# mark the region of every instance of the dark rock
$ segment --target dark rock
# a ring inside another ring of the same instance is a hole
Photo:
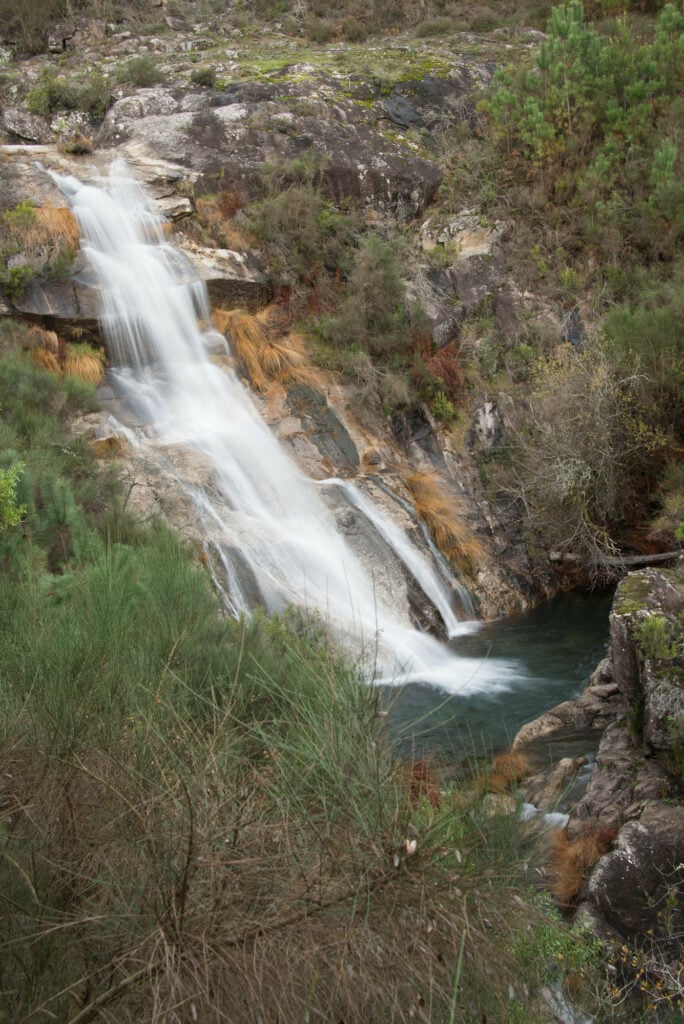
[[[678,956],[684,924],[684,808],[653,800],[646,808],[639,821],[629,822],[621,828],[613,850],[599,860],[590,877],[588,888],[589,898],[602,918],[624,938],[629,939],[650,934],[653,940],[661,942],[661,956],[668,945],[672,956]]]
[[[360,464],[358,452],[345,427],[330,407],[325,398],[317,389],[310,385],[300,382],[290,385],[287,391],[287,402],[292,412],[301,422],[311,441],[329,463],[330,475],[350,476],[355,474]]]
[[[401,127],[407,128],[413,126],[424,126],[424,121],[422,117],[412,104],[403,96],[393,93],[385,101],[385,109],[390,120],[395,124]]]
[[[254,254],[249,252],[237,252],[230,250],[195,247],[189,252],[194,272],[201,280],[206,283],[212,302],[229,307],[243,306],[249,309],[257,309],[268,301],[271,291],[268,279]]]
[[[618,828],[625,820],[625,811],[633,801],[633,792],[637,769],[634,748],[628,731],[623,723],[615,723],[606,728],[601,739],[596,759],[596,765],[585,794],[571,813],[568,825],[568,836],[573,839],[583,834],[595,823],[602,828]]]
[[[138,95],[120,101],[109,111],[97,140],[99,146],[123,146],[134,165],[141,155],[175,162],[187,168],[188,176],[198,177],[201,188],[216,188],[219,178],[225,187],[240,186],[248,195],[254,191],[257,170],[266,162],[287,163],[308,150],[320,154],[324,161],[323,183],[330,197],[337,200],[350,196],[388,210],[405,220],[413,216],[431,200],[442,174],[438,163],[421,157],[398,141],[387,137],[377,126],[377,119],[344,95],[341,83],[323,76],[320,80],[282,83],[236,83],[228,90],[211,95],[212,108],[192,115],[168,90],[151,90],[141,109]],[[319,103],[318,96],[336,94],[335,103]],[[396,98],[397,109],[408,101]],[[302,100],[306,100],[305,112],[301,114]]]
[[[97,290],[72,279],[62,280],[35,279],[31,281],[23,293],[15,299],[13,305],[17,312],[34,319],[39,319],[50,327],[67,324],[94,327],[97,322],[100,307],[99,294]]]
[[[63,21],[50,24],[47,29],[47,46],[49,51],[53,53],[60,53],[66,50],[68,42],[73,38],[77,30],[75,22]]]

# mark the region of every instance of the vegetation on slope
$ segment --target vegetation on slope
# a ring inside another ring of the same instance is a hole
[[[566,929],[528,884],[518,823],[473,785],[439,792],[424,765],[413,771],[395,762],[382,736],[376,693],[336,654],[322,625],[294,615],[235,623],[224,616],[198,559],[159,523],[142,523],[126,512],[112,467],[95,463],[87,445],[68,434],[68,418],[92,407],[92,390],[82,382],[48,373],[16,349],[24,330],[5,326],[0,367],[0,425],[3,440],[0,605],[0,917],[2,921],[0,989],[3,1020],[227,1021],[326,1019],[463,1021],[547,1019],[538,995],[550,972],[571,970],[577,998],[593,1000],[600,987],[593,944]]]

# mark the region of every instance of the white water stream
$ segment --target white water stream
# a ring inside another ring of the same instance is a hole
[[[97,275],[102,297],[101,320],[116,368],[111,372],[116,389],[144,426],[131,439],[151,457],[173,464],[174,452],[193,450],[211,467],[212,488],[184,487],[226,575],[218,582],[233,611],[248,611],[253,602],[242,591],[239,579],[246,566],[261,601],[272,612],[291,604],[319,612],[335,632],[374,660],[373,674],[384,682],[422,681],[462,694],[506,688],[515,681],[514,663],[460,658],[444,644],[412,627],[379,601],[372,580],[337,529],[318,495],[316,485],[302,475],[260,417],[250,395],[234,373],[214,364],[207,353],[216,332],[202,333],[197,318],[210,322],[206,289],[199,281],[188,284],[188,267],[184,257],[166,243],[157,217],[144,193],[118,164],[102,188],[55,175],[80,226],[83,253]],[[451,635],[475,625],[457,623],[448,593],[437,571],[398,528],[351,485],[339,484],[400,557],[439,610]]]

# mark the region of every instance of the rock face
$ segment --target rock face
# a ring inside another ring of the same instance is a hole
[[[578,700],[561,704],[519,731],[513,746],[523,748],[541,737],[552,737],[570,728],[598,730],[600,737],[595,767],[584,795],[570,812],[567,830],[570,841],[588,834],[615,836],[611,849],[597,861],[582,890],[576,912],[601,935],[634,942],[660,942],[660,955],[668,959],[680,956],[684,926],[684,773],[682,763],[682,738],[684,734],[684,650],[682,620],[684,601],[684,558],[671,570],[646,569],[629,575],[618,585],[611,614],[610,652],[591,677],[590,684]],[[526,783],[526,798],[535,801],[552,790],[552,781],[559,767]]]
[[[266,163],[283,165],[304,159],[320,165],[324,187],[334,201],[350,197],[388,211],[405,220],[417,215],[432,198],[442,175],[439,163],[393,135],[391,124],[404,129],[416,124],[428,128],[441,120],[457,120],[473,109],[472,92],[491,78],[491,67],[462,63],[444,75],[430,75],[395,87],[388,98],[361,80],[354,85],[307,65],[294,64],[283,68],[278,77],[268,82],[232,82],[221,91],[150,88],[118,101],[107,114],[96,141],[101,148],[117,147],[134,164],[151,156],[178,164],[188,178],[215,188],[220,179],[223,188],[239,187],[248,194],[254,191],[259,169]]]

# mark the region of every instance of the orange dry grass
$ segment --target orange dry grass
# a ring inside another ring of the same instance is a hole
[[[217,329],[228,336],[235,353],[257,390],[265,392],[271,383],[301,376],[296,371],[306,367],[307,359],[303,340],[299,335],[290,334],[280,338],[271,337],[268,325],[268,310],[254,316],[242,310],[229,311],[218,309],[214,313],[214,323]]]
[[[228,193],[196,198],[195,207],[199,222],[208,237],[204,239],[226,248],[241,251],[249,249],[251,244],[249,237],[231,219],[231,206],[222,201],[222,197]]]
[[[509,789],[512,784],[517,782],[530,771],[530,762],[526,755],[518,751],[508,751],[500,754],[494,758],[490,772],[484,781],[487,789],[493,792],[503,792]]]
[[[45,206],[36,209],[35,213],[38,224],[36,234],[40,236],[36,239],[38,246],[47,242],[52,245],[74,252],[79,249],[79,231],[77,223],[70,209]],[[31,231],[28,238],[32,237]]]
[[[609,844],[602,842],[596,833],[590,832],[570,842],[566,828],[552,833],[549,837],[548,871],[551,881],[551,892],[561,906],[571,906],[577,897],[591,869],[600,857],[606,851]]]
[[[54,374],[60,375],[62,371],[56,356],[54,353],[44,348],[36,348],[31,352],[31,357],[34,362],[43,369]]]
[[[36,325],[32,325],[29,330],[32,346],[47,350],[57,356],[59,352],[59,339],[57,333],[54,331],[44,329]]]
[[[80,355],[68,355],[64,367],[64,372],[66,376],[78,378],[88,383],[95,385],[99,384],[103,378],[104,374],[104,370],[100,359],[93,355]]]
[[[439,549],[453,564],[466,573],[472,573],[485,556],[485,550],[483,545],[463,519],[458,497],[449,491],[433,472],[418,472],[406,477],[406,485],[412,496],[416,512],[429,528]]]

